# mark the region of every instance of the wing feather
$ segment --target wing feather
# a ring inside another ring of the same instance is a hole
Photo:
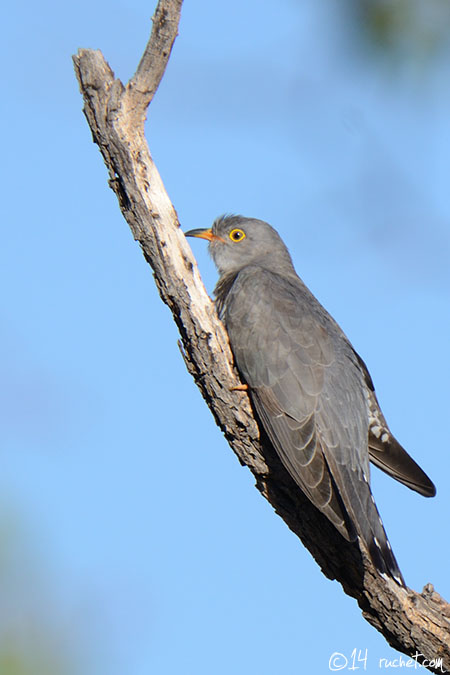
[[[264,427],[281,460],[293,478],[315,506],[322,511],[346,539],[353,540],[356,533],[362,539],[377,565],[404,583],[387,539],[370,490],[368,441],[369,413],[364,374],[351,346],[338,326],[298,278],[287,279],[256,265],[239,272],[221,307],[237,366],[248,384],[254,405]]]

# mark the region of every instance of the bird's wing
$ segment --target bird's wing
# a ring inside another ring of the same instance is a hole
[[[256,410],[273,445],[290,474],[316,507],[320,509],[347,539],[354,539],[356,532],[365,544],[380,571],[389,573],[402,583],[402,578],[389,544],[371,494],[369,483],[368,428],[368,408],[363,374],[344,335],[322,307],[298,279],[290,280],[256,266],[240,271],[228,293],[222,312],[237,365],[248,385]]]
[[[431,480],[400,444],[391,433],[380,408],[374,392],[370,392],[369,403],[370,408],[369,425],[369,453],[370,461],[386,473],[411,489],[426,497],[433,497],[436,493],[436,488]]]
[[[386,473],[411,489],[426,497],[433,497],[436,493],[436,489],[432,481],[400,444],[391,433],[380,407],[375,392],[374,386],[366,365],[359,355],[354,352],[366,382],[369,412],[369,430],[368,441],[370,461]]]

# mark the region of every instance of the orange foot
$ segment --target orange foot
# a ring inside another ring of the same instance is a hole
[[[248,389],[248,385],[246,384],[240,384],[238,385],[230,388],[230,391],[247,391]]]

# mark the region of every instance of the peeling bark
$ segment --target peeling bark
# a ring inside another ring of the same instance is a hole
[[[162,300],[170,307],[181,336],[180,348],[187,367],[226,438],[241,463],[249,468],[255,476],[256,486],[314,557],[325,575],[340,582],[345,592],[356,599],[366,620],[382,633],[392,647],[414,658],[435,673],[450,670],[450,608],[429,583],[420,594],[410,589],[405,590],[378,575],[364,551],[355,543],[348,543],[302,493],[284,468],[263,432],[259,430],[246,392],[231,389],[240,384],[225,330],[201,281],[196,262],[180,228],[177,215],[151,157],[144,134],[146,112],[165,70],[177,32],[182,0],[160,0],[154,16],[151,36],[135,75],[126,86],[116,78],[100,51],[81,49],[74,58],[75,71],[84,101],[84,110],[94,141],[99,147],[109,173],[109,183],[117,196],[121,210],[153,273]]]

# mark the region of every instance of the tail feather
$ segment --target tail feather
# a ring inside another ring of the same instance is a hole
[[[382,576],[391,578],[402,587],[407,587],[388,539],[380,516],[371,491],[368,476],[362,473],[354,475],[352,480],[340,480],[339,484],[334,477],[332,481],[336,492],[343,505],[342,511],[346,514],[348,521],[347,528],[349,532],[354,532],[367,552],[374,566]],[[333,464],[332,458],[328,457],[328,465]],[[332,476],[336,476],[337,471],[330,471]]]
[[[389,541],[376,505],[369,487],[370,494],[370,500],[367,505],[366,518],[359,522],[360,537],[363,541],[369,553],[371,559],[374,565],[381,575],[391,577],[402,587],[407,587]]]
[[[385,540],[385,545],[380,544],[375,537],[369,544],[368,549],[370,557],[374,565],[382,576],[387,576],[392,578],[402,587],[406,588],[406,584],[395,557],[393,553],[388,540]]]

